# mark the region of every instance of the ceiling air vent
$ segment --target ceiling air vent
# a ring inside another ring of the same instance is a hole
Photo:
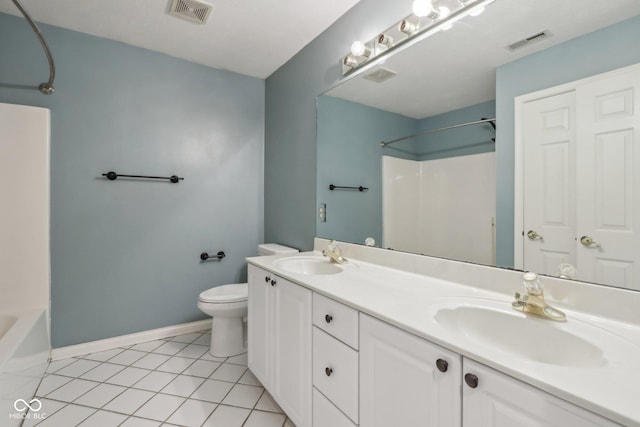
[[[213,7],[212,5],[196,0],[171,0],[169,14],[175,16],[197,23],[204,24],[208,18]]]
[[[507,46],[506,45],[506,49],[510,51],[515,51],[523,48],[546,39],[552,36],[552,33],[547,30],[543,31],[535,34],[518,41],[517,41]]]
[[[380,83],[391,78],[396,76],[398,74],[385,68],[380,68],[362,76],[365,78],[375,82]]]

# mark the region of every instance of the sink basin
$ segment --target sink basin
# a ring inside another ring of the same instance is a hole
[[[313,257],[291,257],[289,258],[285,258],[275,261],[274,265],[279,268],[291,273],[307,275],[321,275],[336,274],[343,271],[342,267],[330,262],[327,258]]]
[[[452,301],[436,309],[434,315],[435,322],[457,333],[464,335],[467,340],[473,341],[479,345],[497,348],[505,352],[513,353],[519,357],[540,363],[569,367],[590,368],[601,366],[606,363],[602,349],[596,344],[602,341],[598,338],[605,332],[584,322],[571,318],[564,324],[529,316],[511,309],[509,302],[480,299],[476,301],[456,302]]]

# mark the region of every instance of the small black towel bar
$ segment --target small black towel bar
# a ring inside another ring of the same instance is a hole
[[[330,184],[329,189],[332,191],[336,189],[356,190],[361,191],[359,192],[367,191],[368,189],[368,187],[358,186],[360,187],[342,186],[337,186],[333,184]]]
[[[203,261],[205,261],[209,259],[216,259],[220,260],[227,256],[226,255],[224,251],[220,251],[215,255],[210,255],[206,252],[201,253],[199,258]]]
[[[169,177],[150,176],[136,175],[132,175],[118,174],[114,171],[110,171],[106,173],[103,173],[102,176],[106,177],[108,180],[113,181],[120,177],[132,178],[151,179],[168,180],[172,183],[177,183],[181,180],[184,180],[184,178],[173,175]]]

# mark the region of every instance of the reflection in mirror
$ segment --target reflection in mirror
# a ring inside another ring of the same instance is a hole
[[[439,32],[409,48],[395,52],[367,67],[318,98],[318,143],[317,188],[318,206],[326,203],[326,222],[317,220],[317,236],[363,244],[367,237],[374,237],[380,247],[490,265],[527,268],[513,249],[519,238],[514,236],[514,97],[640,62],[640,54],[627,40],[640,37],[640,1],[618,0],[604,3],[598,0],[523,0],[516,3],[498,0],[481,15],[457,23],[451,30]],[[381,143],[426,131],[496,117],[497,133],[489,122],[426,134],[381,147]],[[329,191],[330,185],[369,187],[369,191]],[[558,265],[543,272],[556,275],[561,272]],[[512,50],[506,47],[513,44],[520,46]],[[621,285],[617,282],[602,281],[607,284]],[[593,57],[595,46],[599,56]]]

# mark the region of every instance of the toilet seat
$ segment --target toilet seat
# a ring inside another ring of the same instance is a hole
[[[229,284],[212,288],[200,293],[199,298],[201,302],[212,304],[219,303],[227,303],[247,301],[248,299],[248,283],[239,283],[237,284]]]

